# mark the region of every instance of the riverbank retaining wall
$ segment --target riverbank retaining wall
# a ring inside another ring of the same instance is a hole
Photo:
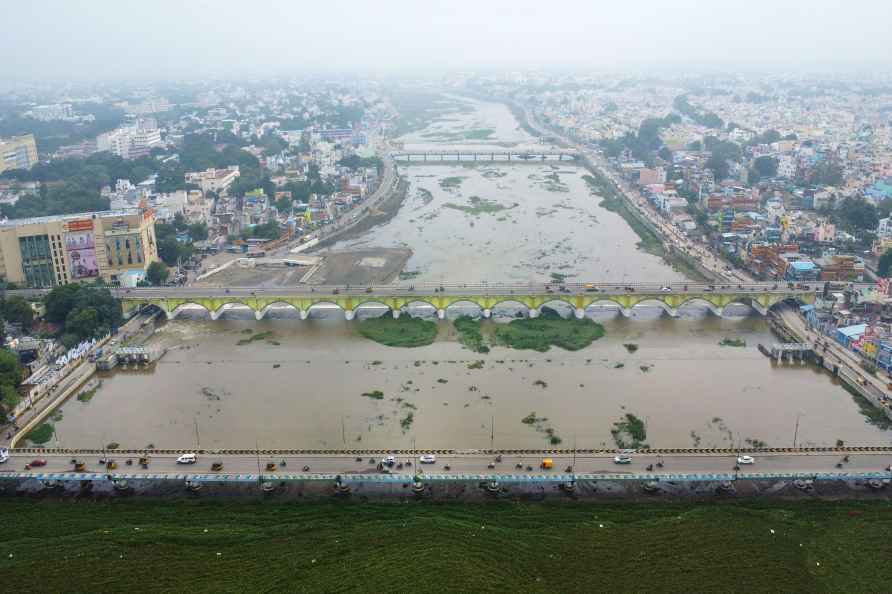
[[[106,480],[86,481],[56,481],[27,478],[0,481],[0,497],[40,497],[61,499],[192,498],[212,500],[225,498],[306,501],[339,500],[352,503],[425,501],[434,502],[543,501],[563,502],[648,501],[656,500],[705,501],[760,499],[890,499],[892,492],[889,478],[791,478],[716,480],[578,480],[571,483],[549,481],[492,483],[487,481],[458,480],[413,482],[408,476],[404,482],[374,482],[348,481],[339,489],[333,481],[308,480],[294,481],[272,479],[265,481],[187,483],[184,479],[133,479],[123,483]]]

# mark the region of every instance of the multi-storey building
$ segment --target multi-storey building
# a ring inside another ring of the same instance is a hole
[[[33,133],[21,136],[4,139],[0,139],[0,174],[6,170],[23,169],[31,169],[38,161],[38,155],[36,143]]]
[[[110,283],[131,286],[142,280],[150,263],[158,259],[154,230],[154,212],[150,209],[119,210],[10,220],[0,225],[0,275],[8,281],[31,287],[50,287],[85,280],[100,278]]]
[[[209,169],[199,172],[189,172],[185,174],[185,183],[198,185],[203,193],[214,192],[218,194],[224,193],[240,175],[239,166],[231,166],[225,169]]]
[[[97,150],[110,152],[125,159],[134,159],[147,156],[152,148],[161,144],[160,131],[156,128],[134,127],[118,128],[102,134],[97,137]]]

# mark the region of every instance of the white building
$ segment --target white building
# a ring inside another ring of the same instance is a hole
[[[102,134],[97,137],[97,151],[107,151],[126,159],[134,159],[149,155],[152,148],[161,144],[160,131],[156,128],[130,127],[122,127]]]
[[[214,192],[218,194],[224,193],[234,182],[238,178],[240,174],[238,166],[231,166],[225,169],[210,169],[199,172],[189,172],[185,174],[185,182],[188,183],[198,185],[203,193]]]

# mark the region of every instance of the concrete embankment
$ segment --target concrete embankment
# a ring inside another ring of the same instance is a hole
[[[285,500],[326,500],[400,502],[411,500],[438,502],[481,502],[503,500],[589,501],[593,502],[659,500],[710,501],[756,499],[890,499],[889,478],[846,478],[782,477],[762,479],[741,478],[726,480],[685,480],[678,478],[655,480],[578,480],[571,482],[538,481],[534,482],[493,481],[466,479],[431,481],[422,477],[416,482],[408,476],[401,482],[351,481],[347,475],[339,485],[333,480],[284,480],[273,478],[229,483],[206,481],[189,483],[185,477],[175,480],[153,479],[132,479],[76,481],[49,481],[32,478],[0,481],[0,496],[35,496],[74,499],[145,497],[177,498],[187,496],[194,498],[273,498]]]
[[[866,370],[855,364],[847,356],[842,347],[826,336],[815,343],[812,335],[797,318],[793,317],[799,315],[788,311],[784,311],[779,314],[775,313],[769,317],[769,326],[773,332],[785,341],[803,343],[811,345],[815,354],[813,361],[839,380],[842,385],[852,394],[865,400],[887,418],[892,420],[892,401],[888,388]]]

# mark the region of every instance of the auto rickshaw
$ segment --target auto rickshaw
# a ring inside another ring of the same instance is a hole
[[[275,462],[268,462],[266,465],[266,470],[269,471],[273,471],[277,470],[277,466]]]
[[[81,461],[75,460],[73,464],[75,473],[76,472],[84,472],[85,470],[85,462]]]
[[[144,455],[139,458],[139,464],[143,469],[147,469],[149,464],[149,457]]]
[[[117,468],[117,464],[116,461],[112,460],[107,460],[106,465],[107,470],[112,470]]]
[[[214,471],[221,471],[223,468],[223,463],[220,461],[216,461],[212,463],[211,470]]]
[[[540,468],[544,470],[548,470],[553,468],[553,460],[550,458],[544,458],[540,465]]]

